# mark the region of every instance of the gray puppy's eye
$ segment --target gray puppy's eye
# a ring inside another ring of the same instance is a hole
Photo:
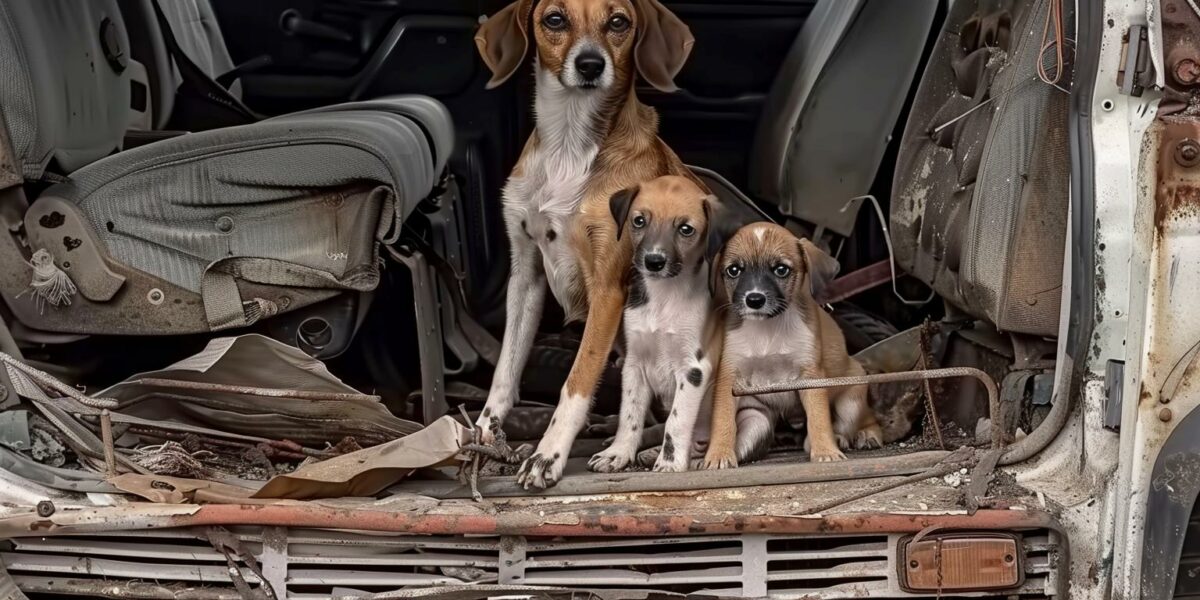
[[[695,228],[689,224],[686,223],[679,226],[678,230],[680,234],[685,237],[690,237],[696,233]]]
[[[731,265],[726,268],[725,271],[726,276],[730,278],[735,278],[739,277],[742,272],[742,266],[736,265]]]
[[[791,268],[784,264],[778,264],[773,268],[773,272],[777,277],[782,278],[787,277],[791,272]]]
[[[632,220],[632,224],[634,228],[641,228],[643,227],[648,223],[645,217],[641,215],[636,215]]]

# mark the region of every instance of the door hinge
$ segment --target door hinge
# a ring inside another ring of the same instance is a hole
[[[1121,64],[1117,76],[1117,83],[1122,94],[1131,96],[1140,97],[1147,86],[1153,85],[1153,70],[1151,66],[1149,41],[1147,27],[1143,25],[1132,25],[1123,40],[1121,56]]]
[[[1105,389],[1106,399],[1104,410],[1103,427],[1112,431],[1119,431],[1121,422],[1123,404],[1124,370],[1125,365],[1123,361],[1109,360],[1106,365],[1105,380]]]

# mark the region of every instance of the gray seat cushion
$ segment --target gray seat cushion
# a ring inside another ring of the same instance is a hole
[[[184,289],[199,292],[203,273],[212,262],[230,257],[267,257],[303,265],[342,277],[353,263],[361,264],[364,257],[344,257],[351,247],[373,251],[372,244],[427,196],[439,176],[430,142],[415,120],[392,112],[362,110],[345,105],[339,109],[290,115],[244,126],[191,134],[123,152],[73,173],[71,183],[54,186],[45,193],[76,203],[112,260],[162,278]],[[344,211],[366,209],[340,207],[321,191],[359,185],[393,189],[392,198],[380,198],[373,210],[391,212],[366,219],[375,225],[362,228],[363,220]],[[334,215],[357,222],[356,230],[348,230]]]

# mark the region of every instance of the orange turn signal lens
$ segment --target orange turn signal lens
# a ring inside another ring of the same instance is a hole
[[[961,592],[995,590],[1019,587],[1024,582],[1023,549],[1019,535],[980,533],[931,535],[913,543],[913,537],[903,538],[899,544],[899,570],[901,588],[909,592]]]

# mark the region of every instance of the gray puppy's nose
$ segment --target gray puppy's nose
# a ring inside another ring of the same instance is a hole
[[[654,272],[658,272],[664,269],[667,263],[667,258],[661,254],[648,254],[643,257],[643,262],[647,270]]]
[[[762,293],[756,292],[752,292],[745,295],[744,302],[746,306],[752,309],[761,309],[766,303],[767,297]]]

